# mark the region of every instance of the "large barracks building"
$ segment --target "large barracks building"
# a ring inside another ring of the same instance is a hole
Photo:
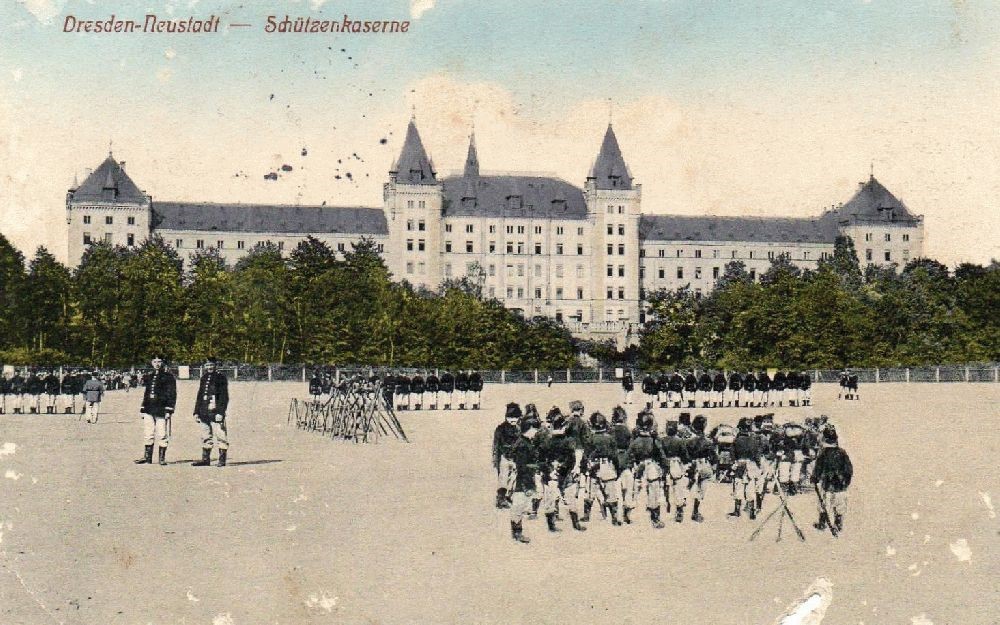
[[[311,235],[341,253],[363,237],[373,238],[394,276],[435,289],[444,279],[468,276],[483,286],[483,293],[528,316],[544,315],[562,321],[577,335],[627,340],[644,318],[644,294],[688,285],[696,293],[708,293],[731,260],[741,260],[756,280],[777,256],[786,255],[797,267],[812,268],[832,252],[837,235],[852,236],[862,264],[903,264],[923,254],[923,216],[915,215],[872,176],[849,201],[811,218],[686,216],[642,213],[642,187],[633,179],[610,124],[582,187],[544,175],[494,175],[481,171],[475,139],[471,137],[462,175],[439,176],[421,141],[415,122],[411,121],[399,156],[388,174],[381,207],[344,207],[160,201],[141,191],[111,155],[81,183],[68,191],[66,204],[70,263],[78,264],[86,247],[97,240],[133,247],[155,232],[186,259],[196,251],[215,247],[231,264],[259,245],[271,242],[288,255],[302,239]]]

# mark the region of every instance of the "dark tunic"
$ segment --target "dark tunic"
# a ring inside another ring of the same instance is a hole
[[[455,378],[455,390],[460,391],[468,391],[470,379],[468,374],[464,372],[459,372]]]
[[[228,381],[224,374],[217,371],[210,373],[206,372],[201,377],[193,414],[203,419],[210,419],[217,415],[225,416],[228,406],[229,399],[228,392]]]
[[[853,466],[847,453],[839,447],[824,447],[817,456],[811,478],[812,483],[817,484],[825,491],[842,492],[850,486],[853,474]]]
[[[698,390],[703,391],[709,391],[713,389],[713,384],[711,376],[706,372],[701,375],[698,381]]]
[[[440,380],[440,391],[447,393],[452,393],[455,389],[455,377],[450,372],[446,372],[441,375]]]
[[[684,389],[685,382],[683,377],[676,373],[669,378],[668,387],[669,391],[676,393],[683,391]]]
[[[666,459],[661,446],[659,440],[647,434],[640,434],[632,440],[626,454],[626,465],[630,466],[641,465],[647,460],[651,460],[659,464],[661,468],[666,468]]]
[[[698,380],[693,373],[689,373],[684,380],[684,391],[690,393],[695,392],[698,388]]]
[[[516,466],[516,476],[514,488],[515,492],[532,492],[535,487],[535,476],[539,468],[539,456],[536,448],[531,439],[519,435],[516,441],[510,448],[510,458]]]
[[[650,375],[646,375],[643,379],[642,384],[642,393],[649,395],[653,395],[657,393],[657,384],[654,378]]]
[[[157,417],[161,417],[174,412],[176,401],[176,381],[173,375],[165,369],[157,373],[151,372],[145,389],[140,412]]]
[[[521,437],[520,429],[517,425],[508,423],[506,420],[496,427],[494,432],[492,453],[494,469],[498,467],[501,456],[508,459],[513,459],[511,451],[514,445]]]
[[[439,391],[440,385],[438,377],[433,374],[428,376],[426,383],[426,391],[429,393],[436,393]]]
[[[630,373],[625,373],[622,379],[622,386],[625,391],[633,391],[634,387],[634,381]]]
[[[726,389],[727,383],[726,379],[723,373],[719,372],[715,376],[713,380],[713,390],[717,392],[721,392]]]
[[[756,376],[752,373],[748,373],[743,378],[743,390],[747,391],[752,392],[756,390]]]
[[[473,372],[469,377],[469,390],[475,392],[481,392],[483,388],[484,382],[481,374],[477,372]]]

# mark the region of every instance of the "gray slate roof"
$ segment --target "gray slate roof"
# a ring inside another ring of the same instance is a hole
[[[536,176],[516,176],[512,175],[488,176],[459,176],[446,178],[443,182],[444,192],[444,216],[459,216],[558,219],[587,219],[587,209],[582,190],[565,181],[556,178]],[[511,208],[511,196],[520,196],[521,208]]]
[[[388,232],[384,213],[381,208],[242,204],[227,204],[184,202],[167,202],[155,201],[152,207],[154,215],[154,228],[162,230],[255,232],[268,233],[307,234],[361,234],[384,235]]]
[[[716,241],[798,243],[833,243],[838,233],[836,224],[826,220],[806,218],[693,216],[668,215],[642,215],[640,221],[640,240],[665,241]]]
[[[437,180],[433,165],[427,154],[413,120],[411,119],[408,125],[407,132],[400,156],[390,169],[390,173],[396,174],[399,182],[410,184],[436,184]]]
[[[602,190],[625,189],[632,189],[632,178],[623,157],[615,134],[610,123],[604,137],[598,156],[588,178],[595,180],[597,188]]]
[[[81,203],[90,202],[111,202],[141,204],[147,202],[147,197],[135,184],[116,160],[110,154],[94,172],[93,172],[74,190],[70,191],[72,201]]]
[[[905,205],[872,176],[867,182],[863,183],[858,191],[847,203],[825,214],[824,218],[838,220],[848,220],[855,217],[865,220],[873,220],[889,222],[910,222],[917,221],[917,217],[912,214]]]

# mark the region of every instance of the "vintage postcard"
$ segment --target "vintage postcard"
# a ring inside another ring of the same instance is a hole
[[[697,1],[693,0],[0,0],[0,625],[127,625],[470,624],[995,625],[1000,622],[1000,471],[1000,261],[1000,4],[976,0]]]

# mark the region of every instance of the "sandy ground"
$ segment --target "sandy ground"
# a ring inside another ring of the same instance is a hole
[[[542,409],[577,398],[607,413],[621,395],[615,385],[488,385],[482,412],[401,414],[411,441],[361,445],[331,440],[285,425],[290,397],[305,393],[302,383],[233,383],[230,417],[231,467],[191,468],[201,444],[189,412],[196,383],[183,382],[167,467],[132,465],[141,451],[138,394],[112,393],[98,426],[64,415],[0,416],[0,605],[3,625],[56,623],[253,625],[273,623],[694,623],[771,624],[814,580],[829,579],[833,594],[824,624],[984,624],[1000,622],[1000,523],[993,508],[1000,507],[1000,385],[868,385],[862,402],[836,402],[834,385],[815,387],[813,411],[831,414],[856,470],[845,534],[838,540],[813,529],[814,497],[793,497],[792,509],[808,537],[804,544],[770,523],[756,541],[748,542],[756,523],[725,517],[732,503],[724,486],[712,485],[703,511],[708,520],[653,529],[642,514],[634,525],[618,529],[596,519],[586,533],[547,534],[543,520],[527,522],[528,547],[511,541],[507,515],[493,508],[495,486],[489,460],[491,433],[507,401],[536,402]],[[736,420],[737,410],[706,410],[711,424]],[[777,416],[806,417],[809,409],[783,409]]]

